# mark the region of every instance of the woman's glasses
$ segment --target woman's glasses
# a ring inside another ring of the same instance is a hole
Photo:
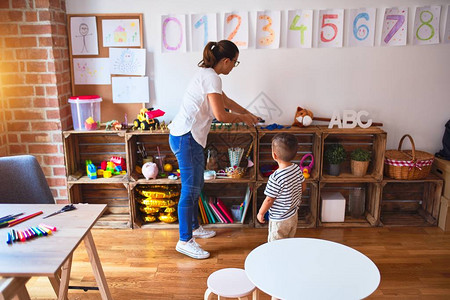
[[[234,67],[237,67],[240,63],[240,61],[236,60],[232,60],[234,63]]]

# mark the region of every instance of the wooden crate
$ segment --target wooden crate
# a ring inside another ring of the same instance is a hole
[[[440,197],[442,192],[443,181],[431,173],[427,178],[420,180],[400,180],[384,178],[382,182],[382,190],[380,218],[382,225],[387,226],[436,226],[439,214]]]
[[[131,215],[131,210],[128,191],[128,184],[118,183],[77,183],[73,184],[69,183],[68,188],[69,202],[76,204],[80,203],[97,204],[107,204],[107,208],[104,214],[96,223],[95,227],[106,228],[132,228]]]
[[[218,165],[219,169],[224,170],[230,166],[228,151],[229,148],[239,147],[244,149],[244,153],[239,165],[241,167],[246,169],[244,177],[240,178],[241,179],[230,178],[215,180],[214,182],[220,183],[239,182],[248,182],[256,180],[256,162],[257,158],[256,154],[257,144],[257,133],[255,129],[250,129],[246,126],[238,125],[228,126],[222,125],[221,128],[220,125],[213,125],[207,139],[207,144],[204,152],[207,153],[208,149],[213,149],[217,151]],[[255,167],[247,168],[248,164],[246,155],[248,154],[250,159],[255,163]]]
[[[102,161],[110,161],[111,157],[116,156],[126,158],[125,131],[115,131],[98,130],[94,131],[66,131],[63,133],[64,139],[64,148],[67,178],[68,182],[80,182],[91,183],[95,181],[97,183],[123,183],[128,182],[127,175],[116,175],[110,178],[105,178],[99,177],[93,180],[89,179],[86,172],[86,160],[91,160],[95,166],[99,167]]]
[[[169,144],[169,130],[161,130],[143,131],[137,130],[126,134],[126,141],[127,159],[128,163],[127,166],[128,170],[127,171],[132,182],[136,181],[142,184],[179,184],[180,180],[175,181],[170,180],[165,177],[158,176],[157,179],[146,180],[144,176],[136,170],[137,167],[142,167],[143,164],[141,155],[138,152],[138,146],[143,146],[147,153],[147,157],[151,156],[154,158],[159,155],[158,152],[158,148],[160,154],[165,156],[164,163],[168,163],[172,165],[174,173],[178,168],[178,163],[175,156],[171,150]],[[159,166],[160,162],[153,160]],[[163,172],[167,177],[168,173]]]
[[[315,228],[317,223],[318,189],[318,182],[314,181],[307,181],[306,189],[302,192],[302,202],[299,209],[298,214],[298,224],[297,228]],[[267,228],[268,224],[267,222],[262,224],[257,221],[256,216],[265,198],[264,191],[267,184],[264,182],[259,182],[258,185],[256,198],[254,212],[255,210],[254,220],[255,218],[255,227],[260,228]]]
[[[255,183],[223,183],[213,182],[211,183],[207,182],[203,189],[203,194],[206,200],[210,200],[210,197],[215,198],[219,198],[228,208],[231,212],[231,205],[239,205],[244,202],[245,197],[248,187],[252,192],[251,197],[250,197],[247,211],[245,215],[244,223],[234,221],[233,223],[222,223],[208,224],[204,227],[254,227],[254,212],[253,207],[254,199]]]
[[[376,127],[370,127],[366,129],[361,128],[343,129],[335,128],[329,129],[325,127],[320,127],[322,132],[322,147],[320,161],[322,161],[322,167],[320,173],[320,181],[341,182],[363,182],[372,182],[381,181],[383,177],[384,158],[386,143],[386,132]],[[339,176],[334,176],[328,175],[329,165],[323,155],[328,145],[339,143],[343,145],[347,153],[347,158],[344,162],[340,164],[341,171]],[[357,177],[351,174],[350,159],[350,153],[357,148],[362,148],[370,151],[372,155],[372,158],[366,175],[362,177]]]
[[[264,176],[261,171],[262,166],[276,166],[276,162],[272,159],[271,144],[272,139],[277,133],[281,133],[283,132],[292,134],[296,136],[298,140],[298,150],[293,162],[298,164],[304,155],[309,153],[314,156],[314,164],[310,179],[313,180],[318,180],[321,160],[319,159],[321,147],[320,131],[316,126],[304,127],[306,128],[292,127],[287,129],[269,130],[258,129],[258,181],[263,181],[267,182],[268,176]],[[305,163],[309,163],[308,159]]]
[[[137,182],[131,182],[129,185],[129,192],[130,198],[131,212],[133,224],[133,228],[159,229],[178,229],[178,221],[171,223],[165,223],[158,220],[154,222],[149,223],[145,222],[143,218],[145,214],[141,212],[139,208],[141,205],[138,201],[142,196],[137,192],[137,188],[140,188],[144,186],[156,186],[162,184],[157,184],[153,182],[147,183],[142,183],[145,181],[141,181]],[[181,187],[180,185],[174,182],[170,186],[179,191]],[[178,195],[171,200],[178,201],[179,199]],[[167,183],[162,185],[167,186]],[[178,205],[175,205],[176,210]]]
[[[328,182],[320,182],[320,187],[318,204],[318,226],[327,227],[366,227],[377,226],[379,222],[378,218],[379,214],[379,202],[381,190],[381,183],[377,182],[355,182],[351,183],[335,182],[334,183]],[[322,222],[320,217],[322,208],[322,201],[320,195],[320,193],[325,192],[338,192],[342,194],[346,200],[345,221],[343,222]],[[365,213],[358,218],[354,218],[350,216],[348,208],[349,202],[349,194],[352,189],[357,187],[365,189]]]

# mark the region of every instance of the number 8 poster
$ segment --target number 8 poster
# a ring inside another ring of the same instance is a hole
[[[413,42],[414,45],[420,45],[439,44],[439,29],[441,6],[426,6],[424,7],[417,7],[416,10],[414,23]]]

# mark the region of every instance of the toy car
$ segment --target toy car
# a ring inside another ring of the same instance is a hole
[[[136,119],[133,122],[133,129],[139,129],[143,130],[156,129],[159,124],[159,120],[155,118],[161,116],[162,116],[166,113],[165,112],[159,109],[155,110],[151,109],[142,108]]]

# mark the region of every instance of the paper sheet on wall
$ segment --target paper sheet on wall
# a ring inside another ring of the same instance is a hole
[[[72,55],[98,55],[98,36],[96,22],[96,17],[95,16],[91,17],[74,17],[70,18],[71,37],[71,41]]]
[[[349,24],[347,36],[348,38],[348,46],[353,47],[370,47],[374,46],[375,30],[376,12],[376,8],[362,8],[358,9],[349,9]]]
[[[290,48],[312,48],[313,17],[313,10],[289,10],[288,13],[287,41],[287,46]]]
[[[248,29],[249,31],[248,12],[246,11],[244,12],[232,12],[224,14],[224,27],[223,25],[224,34],[223,38],[229,40],[233,41],[240,49],[248,49],[249,40],[249,36]]]
[[[256,38],[256,49],[275,49],[280,47],[281,23],[281,11],[257,11]]]
[[[425,6],[421,7],[416,8],[414,24],[413,39],[413,45],[422,45],[439,44],[439,30],[440,18],[441,6]]]
[[[109,54],[110,66],[111,74],[132,75],[145,75],[146,59],[146,49],[124,48],[109,48]]]
[[[107,85],[111,84],[109,62],[109,58],[73,58],[74,82],[75,85]]]
[[[447,8],[447,16],[445,28],[444,41],[444,43],[450,43],[450,4]]]
[[[206,44],[210,41],[217,41],[217,18],[216,14],[191,14],[191,27],[192,47],[192,51],[203,51]]]
[[[161,45],[162,53],[175,53],[186,52],[187,49],[186,44],[186,15],[181,14],[179,15],[163,15],[161,18],[161,30],[162,28],[161,37]]]
[[[343,33],[344,13],[344,9],[332,9],[328,10],[320,10],[319,14],[318,47],[323,48],[342,47],[343,43]]]
[[[141,46],[140,35],[140,19],[103,19],[102,22],[103,44],[104,47],[136,47]]]
[[[113,103],[149,103],[149,84],[148,77],[112,77],[112,91]]]
[[[382,27],[381,46],[397,46],[406,45],[407,39],[407,31],[408,7],[393,7],[391,8],[386,8]]]

